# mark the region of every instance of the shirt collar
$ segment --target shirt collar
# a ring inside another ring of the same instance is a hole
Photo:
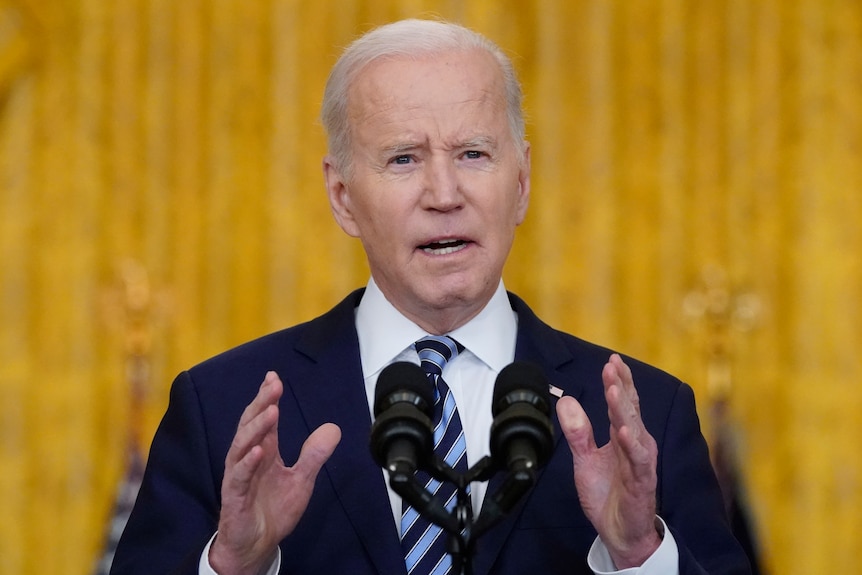
[[[424,330],[401,314],[386,298],[371,277],[356,312],[356,324],[364,376],[368,376],[379,371],[412,346],[414,342],[427,334]],[[517,315],[512,309],[502,279],[491,299],[475,318],[449,334],[496,373],[513,361],[517,331]]]

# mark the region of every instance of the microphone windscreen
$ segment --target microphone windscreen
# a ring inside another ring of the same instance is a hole
[[[497,376],[493,396],[492,413],[495,417],[515,402],[524,401],[532,404],[544,414],[549,414],[549,383],[542,369],[533,363],[523,362],[516,362],[505,366]]]
[[[395,402],[406,401],[415,404],[421,411],[426,412],[433,407],[434,400],[433,389],[424,371],[414,363],[406,362],[395,362],[385,367],[378,377],[375,390],[374,415],[377,416]],[[424,401],[424,406],[416,404]]]

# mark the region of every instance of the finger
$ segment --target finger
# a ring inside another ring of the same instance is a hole
[[[653,456],[655,443],[652,437],[646,432],[635,434],[629,426],[621,430],[617,435],[617,440],[620,448],[631,468],[636,471],[651,469],[655,457]]]
[[[274,371],[268,371],[255,397],[252,401],[246,408],[241,416],[239,423],[240,427],[252,420],[270,405],[277,403],[283,391],[283,385],[279,377]]]
[[[330,458],[341,438],[341,429],[333,423],[325,423],[315,430],[304,442],[298,459],[293,468],[296,472],[304,476],[310,481],[314,481],[324,463]]]
[[[235,435],[227,454],[225,463],[227,468],[237,464],[248,456],[250,451],[258,447],[261,456],[272,455],[274,450],[268,445],[272,445],[272,441],[267,441],[268,436],[274,438],[277,431],[278,410],[276,406],[271,406],[256,418],[239,429]]]
[[[602,373],[605,386],[609,417],[611,422],[611,442],[620,457],[619,461],[626,475],[637,477],[649,477],[653,472],[656,449],[654,440],[646,429],[641,416],[638,396],[631,371],[619,355],[613,354]]]
[[[564,396],[558,400],[556,408],[560,425],[571,451],[576,465],[595,451],[596,447],[592,426],[583,408],[577,400],[569,396]]]
[[[241,498],[247,496],[252,489],[253,481],[263,461],[264,450],[259,446],[255,446],[248,451],[242,459],[226,467],[224,478],[224,487],[229,490],[222,493],[223,500],[227,500],[230,492],[234,497]]]
[[[253,402],[246,409],[237,430],[227,454],[226,461],[226,467],[236,463],[245,457],[253,447],[260,446],[266,454],[272,455],[277,454],[277,439],[278,407],[276,403],[280,394],[280,389],[271,388],[267,391],[262,390]],[[256,412],[260,406],[254,404],[262,395],[269,396],[272,402],[267,404],[251,419],[245,418],[246,413]],[[280,388],[280,381],[277,387]]]
[[[654,505],[657,479],[657,447],[653,438],[646,431],[635,438],[628,427],[619,433],[615,442],[617,457],[617,470],[631,498],[644,502],[648,505]]]
[[[644,427],[640,415],[639,398],[635,389],[631,373],[616,353],[605,366],[602,373],[609,418],[613,430],[619,430],[625,427],[632,427],[635,434],[639,434]]]
[[[639,398],[630,367],[625,363],[619,354],[613,354],[609,360],[616,370],[617,376],[624,392],[633,402],[639,412]]]

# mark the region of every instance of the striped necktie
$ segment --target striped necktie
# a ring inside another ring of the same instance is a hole
[[[420,358],[421,364],[431,384],[435,386],[434,425],[435,453],[450,466],[461,473],[467,472],[466,443],[461,422],[452,393],[441,376],[446,364],[464,348],[447,336],[427,336],[414,344]],[[401,522],[402,543],[408,575],[444,575],[450,572],[452,564],[451,556],[446,552],[447,534],[437,525],[430,522],[405,502]],[[447,509],[451,512],[457,503],[457,488],[449,482],[442,483],[421,471],[416,474],[420,482],[425,484],[426,489],[444,502]]]

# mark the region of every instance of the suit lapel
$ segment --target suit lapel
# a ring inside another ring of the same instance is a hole
[[[518,331],[515,356],[515,361],[531,362],[543,368],[550,384],[562,390],[568,395],[578,398],[583,388],[571,375],[575,358],[562,342],[554,330],[540,320],[522,300],[509,292],[510,301],[518,316]],[[513,509],[508,516],[478,539],[473,564],[475,575],[487,575],[492,567],[522,512],[530,494],[528,493]],[[562,435],[555,408],[557,397],[551,396],[551,417],[554,430],[555,449],[559,447]],[[496,474],[489,483],[486,498],[494,493],[504,481],[505,473]],[[541,481],[543,472],[541,469],[537,475],[537,483]]]
[[[379,573],[396,574],[405,571],[403,559],[382,470],[373,462],[368,443],[371,421],[365,393],[353,312],[363,293],[360,289],[311,326],[306,336],[297,343],[296,350],[306,360],[297,362],[301,367],[294,371],[297,385],[292,386],[297,402],[312,430],[324,422],[335,422],[342,430],[342,440],[325,466],[324,470],[347,516]]]
[[[323,469],[347,516],[378,572],[389,574],[406,573],[382,471],[371,458],[368,443],[371,419],[367,406],[359,355],[354,313],[363,292],[359,289],[323,317],[309,325],[308,331],[296,346],[295,351],[300,357],[288,384],[311,430],[328,421],[339,424],[343,439]],[[552,328],[541,322],[523,301],[510,293],[510,300],[519,320],[515,360],[535,363],[543,368],[551,384],[563,390],[568,395],[579,397],[582,389],[573,376],[575,358]],[[529,493],[506,518],[478,539],[473,565],[475,575],[487,575],[501,551],[529,498]],[[489,483],[488,494],[493,494],[505,477],[499,472]],[[551,414],[557,444],[561,439],[560,427],[552,404]],[[543,478],[540,470],[537,481]]]

